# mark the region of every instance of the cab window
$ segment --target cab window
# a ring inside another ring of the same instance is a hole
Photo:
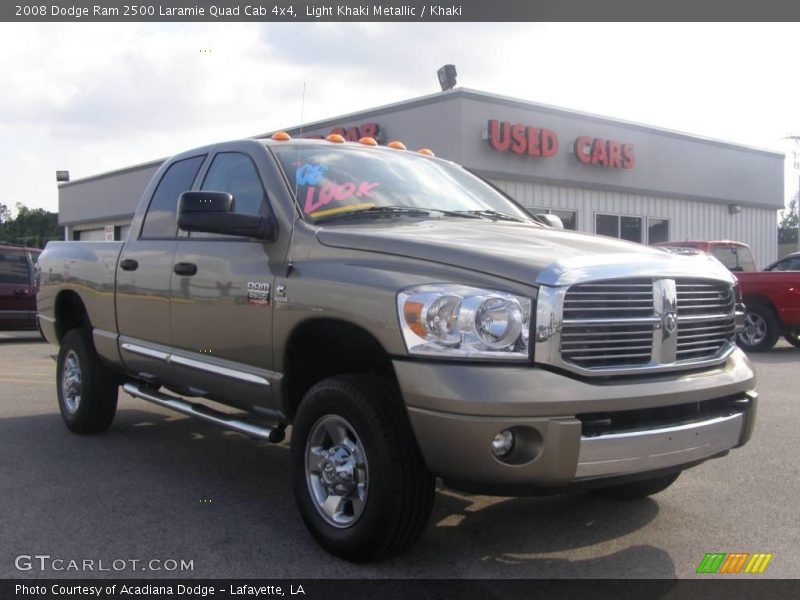
[[[30,282],[29,275],[29,268],[27,258],[25,252],[11,252],[0,249],[0,284],[18,284],[25,285]]]
[[[216,155],[207,173],[201,189],[209,191],[230,192],[234,197],[234,212],[244,214],[257,215],[262,214],[266,203],[266,194],[262,185],[254,163],[246,154],[233,152],[224,152]]]
[[[191,189],[205,156],[198,156],[174,162],[168,169],[160,181],[152,198],[146,214],[140,238],[149,238],[164,239],[175,238],[177,233],[177,205],[180,194]]]

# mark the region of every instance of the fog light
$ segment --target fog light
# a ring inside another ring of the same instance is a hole
[[[514,435],[512,431],[508,430],[503,430],[495,436],[491,444],[492,451],[496,457],[505,457],[511,452],[514,446]]]

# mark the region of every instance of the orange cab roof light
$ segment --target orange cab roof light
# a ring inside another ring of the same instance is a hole
[[[377,146],[378,144],[376,140],[372,137],[371,137],[366,136],[359,139],[359,143],[366,145],[373,146]]]
[[[428,148],[422,148],[417,151],[420,154],[427,155],[425,156],[435,157],[435,155],[433,151]]]
[[[283,131],[279,131],[274,133],[271,137],[272,140],[279,141],[286,141],[291,140],[291,137],[287,132]]]
[[[335,143],[344,143],[345,139],[342,135],[338,134],[329,134],[325,139],[330,142]]]
[[[406,147],[402,142],[398,141],[392,141],[387,144],[387,148],[388,147],[401,150],[405,150],[407,148]]]

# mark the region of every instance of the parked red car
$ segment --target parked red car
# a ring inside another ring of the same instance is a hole
[[[774,270],[758,271],[751,250],[747,244],[733,241],[676,241],[657,244],[679,252],[681,248],[699,250],[709,253],[720,261],[733,272],[739,282],[739,288],[746,306],[745,329],[737,337],[738,344],[747,351],[763,351],[771,349],[782,334],[793,346],[800,347],[800,271]]]
[[[34,268],[41,250],[26,247],[12,246],[0,243],[0,330],[38,330],[36,302],[36,292],[34,280]]]

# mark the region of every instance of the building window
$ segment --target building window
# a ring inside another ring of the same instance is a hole
[[[643,243],[642,217],[596,213],[595,218],[595,233],[639,243]]]
[[[656,217],[648,217],[648,228],[647,243],[651,245],[657,243],[669,241],[669,219]]]
[[[577,211],[573,210],[557,209],[553,209],[541,207],[526,207],[529,212],[533,214],[552,214],[558,216],[564,224],[564,228],[568,230],[577,230]]]

